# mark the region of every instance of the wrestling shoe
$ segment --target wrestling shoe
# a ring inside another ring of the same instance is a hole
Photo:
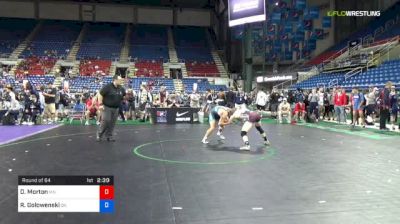
[[[97,133],[96,134],[96,140],[97,142],[101,142],[102,140],[101,136]]]
[[[115,142],[116,140],[112,137],[107,137],[107,141],[110,142]]]
[[[250,145],[245,145],[241,147],[240,146],[240,150],[245,151],[250,151]]]
[[[217,137],[218,135],[220,139],[225,140],[225,138],[222,134],[218,132],[217,135]]]

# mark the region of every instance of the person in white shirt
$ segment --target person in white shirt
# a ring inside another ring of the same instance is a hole
[[[261,111],[265,110],[265,107],[267,103],[268,97],[266,93],[265,94],[264,89],[261,89],[257,94],[256,99],[256,103],[258,111],[259,110],[263,110]]]
[[[322,88],[321,87],[318,91],[319,100],[318,101],[318,107],[319,115],[322,116],[323,116],[324,112],[325,112],[324,101],[324,89]]]
[[[281,123],[283,122],[282,119],[284,116],[287,117],[288,121],[290,122],[292,121],[291,116],[291,105],[287,102],[287,98],[283,98],[282,102],[279,104],[278,109],[278,119],[279,123]]]
[[[45,98],[43,94],[44,88],[44,86],[41,86],[40,89],[39,93],[38,91],[40,106],[41,104],[41,109],[40,114],[42,114],[44,110],[45,106]]]
[[[15,119],[15,121],[18,120],[19,111],[20,107],[20,104],[16,97],[15,93],[13,92],[13,88],[11,85],[7,85],[6,87],[6,91],[8,95],[8,101],[5,106],[7,110],[5,116],[8,116],[8,114],[13,115]]]

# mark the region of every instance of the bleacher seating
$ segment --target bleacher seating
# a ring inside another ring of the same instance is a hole
[[[35,20],[22,19],[18,19],[0,18],[0,57],[8,57],[10,53],[12,53],[18,45],[20,43],[25,39],[32,30],[36,24]]]
[[[210,48],[206,36],[206,32],[204,28],[190,27],[179,27],[174,29],[174,33],[176,49],[177,50],[178,58],[191,61],[209,61],[209,62],[213,61]]]
[[[219,76],[219,72],[214,62],[185,62],[188,73],[188,76],[201,77],[217,77]]]
[[[310,78],[306,80],[296,84],[290,87],[292,88],[289,89],[295,89],[299,88],[304,89],[310,89],[320,87],[329,87],[330,81],[337,79],[339,84],[344,80],[344,74],[342,73],[322,73],[319,75],[317,75]]]
[[[215,64],[212,56],[210,47],[207,41],[206,32],[205,28],[189,27],[179,27],[174,29],[175,42],[178,58],[184,60],[186,65],[189,76],[214,77],[219,76],[219,72]]]
[[[350,89],[353,87],[362,88],[367,88],[372,85],[382,87],[386,82],[390,81],[396,84],[400,84],[400,60],[394,60],[390,61],[387,61],[375,68],[372,68],[359,74],[352,76],[346,80],[344,73],[323,73],[319,75],[313,77],[297,84],[293,85],[290,89],[294,89],[298,88],[307,89],[315,88],[320,86],[329,87],[329,82],[334,79],[338,80],[337,84],[345,88]]]
[[[306,63],[306,65],[317,65],[327,59],[331,56],[337,53],[341,50],[347,47],[349,40],[355,40],[366,37],[368,35],[374,35],[375,31],[380,27],[385,26],[386,22],[392,19],[396,19],[396,16],[400,14],[400,2],[398,2],[391,7],[391,8],[384,12],[381,16],[374,19],[370,22],[366,28],[355,32],[348,37],[343,40],[339,43],[330,48],[326,51]],[[382,42],[382,40],[388,39],[398,35],[400,35],[400,24],[396,24],[395,26],[391,28],[376,36],[375,35],[374,42]],[[337,57],[341,54],[337,54],[336,57]]]
[[[136,76],[139,77],[162,77],[163,75],[163,66],[162,62],[153,60],[155,61],[136,61],[135,64],[135,68],[139,70],[136,71]]]
[[[93,23],[90,24],[82,42],[77,56],[78,59],[83,59],[87,58],[94,59],[106,59],[110,60],[112,59],[119,58],[123,41],[124,36],[125,24],[111,23]]]
[[[46,86],[49,82],[53,83],[55,79],[55,77],[51,75],[38,76],[30,75],[25,78],[33,85],[31,86]]]
[[[84,76],[94,76],[99,74],[104,76],[109,74],[111,65],[112,64],[111,61],[107,60],[81,60],[80,63],[80,74]]]
[[[30,57],[23,61],[19,64],[15,73],[17,75],[44,75],[49,74],[49,73],[54,66],[56,62],[56,59],[47,57],[42,58],[38,57]]]
[[[188,78],[186,79],[182,79],[182,80],[185,90],[186,93],[191,93],[193,90],[193,84],[196,83],[197,83],[198,88],[197,86],[199,92],[205,92],[209,89],[213,90],[218,91],[222,88],[225,92],[226,91],[228,90],[227,86],[223,85],[211,85],[208,80],[203,78],[199,79],[193,78]]]
[[[139,91],[140,90],[140,86],[142,83],[146,83],[151,85],[152,87],[152,91],[157,92],[158,92],[160,88],[162,85],[166,87],[166,90],[170,92],[175,91],[175,87],[173,81],[173,79],[158,78],[154,78],[144,77],[142,78],[133,78],[130,85],[135,91]]]
[[[39,31],[34,38],[32,42],[22,54],[21,57],[36,56],[45,56],[58,57],[65,58],[79,34],[82,25],[78,22],[54,21],[46,21],[42,26]]]
[[[376,68],[369,69],[369,70],[358,75],[353,76],[348,79],[340,84],[344,87],[348,88],[355,87],[362,88],[366,88],[371,85],[376,86],[383,86],[386,82],[390,81],[397,84],[400,83],[400,60],[389,61],[385,62],[380,66]]]
[[[160,26],[156,26],[141,25],[134,27],[131,36],[131,42],[129,54],[129,57],[141,60],[157,60],[164,61],[169,59],[168,48],[168,40],[167,31],[166,27]]]
[[[306,63],[306,66],[317,65],[321,64],[321,63],[330,58],[334,56],[334,54],[336,58],[337,57],[341,55],[336,53],[339,53],[336,51],[326,51],[317,56]],[[335,55],[336,54],[338,55]]]
[[[78,92],[82,92],[84,88],[86,88],[90,91],[88,92],[95,92],[101,88],[103,83],[101,83],[98,81],[97,81],[95,77],[89,77],[79,76],[72,79],[69,84],[70,86],[70,91],[73,93]]]
[[[79,76],[70,80],[70,91],[73,93],[77,92],[81,92],[86,89],[93,93],[100,89],[104,85],[112,82],[112,77],[108,76],[100,78],[83,76]],[[153,92],[158,92],[161,86],[166,86],[167,91],[171,92],[175,91],[173,79],[144,77],[135,78],[127,79],[127,86],[128,86],[137,92],[140,90],[140,85],[144,83],[150,86]],[[218,92],[221,88],[226,92],[228,88],[224,85],[211,85],[207,79],[201,79],[190,78],[186,79],[182,79],[183,84],[185,88],[185,93],[191,93],[193,89],[193,83],[198,83],[198,92],[206,92],[209,88]],[[45,76],[40,78],[40,80],[44,80],[46,78],[51,78],[50,76]],[[39,78],[40,77],[31,77],[38,81]],[[44,82],[47,83],[48,79]],[[54,77],[51,79],[54,80]]]

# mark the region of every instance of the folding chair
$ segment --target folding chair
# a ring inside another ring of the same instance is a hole
[[[80,120],[82,125],[85,118],[86,107],[85,104],[75,104],[72,109],[72,110],[69,111],[69,116],[70,125],[74,119]]]

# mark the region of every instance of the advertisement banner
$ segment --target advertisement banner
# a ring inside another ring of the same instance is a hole
[[[266,16],[265,9],[265,1],[263,0],[230,0],[228,1],[229,11],[229,25],[230,27],[248,23],[258,22],[261,21],[265,21]]]

